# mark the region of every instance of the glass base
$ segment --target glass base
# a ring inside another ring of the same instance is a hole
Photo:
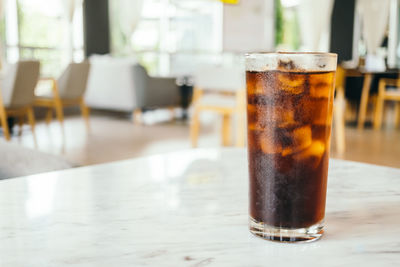
[[[250,217],[249,224],[250,232],[255,235],[267,240],[282,242],[294,243],[309,242],[315,241],[321,238],[323,234],[323,221],[309,227],[305,228],[293,229],[276,227],[265,224],[257,221]]]

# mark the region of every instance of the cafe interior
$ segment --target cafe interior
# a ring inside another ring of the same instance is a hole
[[[175,195],[178,187],[166,187],[160,175],[165,172],[172,178],[177,173],[187,173],[187,187],[207,184],[214,174],[185,171],[183,165],[188,164],[191,153],[198,153],[205,159],[194,170],[212,168],[216,151],[245,151],[248,144],[247,136],[245,54],[256,52],[334,52],[338,56],[332,121],[330,158],[400,169],[400,2],[396,0],[130,0],[0,0],[0,186],[26,178],[26,189],[17,190],[12,199],[0,197],[2,205],[15,198],[26,198],[38,190],[40,197],[25,208],[33,214],[46,214],[51,211],[50,203],[56,188],[59,195],[72,194],[62,178],[69,173],[74,177],[89,175],[92,182],[90,191],[94,194],[96,176],[103,183],[100,173],[119,161],[122,167],[132,160],[137,163],[151,161],[149,179],[159,182],[160,187],[165,186],[163,193]],[[127,168],[133,179],[143,180],[148,171]],[[179,198],[172,198],[168,205],[179,207]],[[74,187],[79,193],[82,185],[74,181]],[[96,205],[94,197],[83,206]],[[119,172],[112,172],[109,178],[116,179]],[[165,253],[160,250],[149,258]],[[109,191],[117,189],[110,182]],[[129,189],[120,187],[123,195]],[[34,178],[42,179],[40,183],[34,183]],[[163,155],[173,155],[165,161]],[[213,204],[209,204],[208,208],[213,211]],[[10,190],[4,187],[1,192]]]
[[[240,103],[245,102],[244,94],[235,94],[246,89],[242,78],[227,84],[232,97],[212,96],[213,87],[221,87],[237,69],[238,76],[244,76],[244,55],[249,52],[298,51],[334,52],[338,54],[335,107],[332,132],[331,157],[400,168],[400,101],[397,84],[400,49],[398,37],[399,21],[397,1],[343,1],[258,0],[225,2],[209,0],[172,1],[152,0],[147,1],[17,0],[1,0],[1,50],[2,98],[1,143],[2,148],[0,168],[3,179],[68,167],[77,167],[199,147],[246,146],[245,111],[241,112]],[[32,73],[18,75],[19,62],[32,61],[26,68]],[[21,110],[12,110],[12,106],[23,100],[23,95],[32,95]],[[202,83],[210,93],[198,98]],[[59,164],[46,164],[47,158],[51,158]],[[6,79],[16,81],[13,87]]]

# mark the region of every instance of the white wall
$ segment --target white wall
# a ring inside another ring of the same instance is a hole
[[[230,52],[241,52],[264,51],[270,51],[274,50],[274,0],[242,0],[236,5],[231,5],[225,4],[223,8],[223,50]]]

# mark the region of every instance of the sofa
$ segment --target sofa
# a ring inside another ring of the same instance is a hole
[[[146,70],[133,58],[116,58],[109,56],[97,56],[89,58],[91,66],[88,80],[87,89],[85,95],[85,100],[88,106],[95,109],[111,110],[118,111],[131,112],[137,109],[141,109],[176,106],[180,105],[180,94],[174,78],[152,77],[148,75]]]

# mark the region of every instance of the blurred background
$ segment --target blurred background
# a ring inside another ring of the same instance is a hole
[[[399,0],[391,0],[168,0],[0,0],[0,82],[2,96],[0,107],[1,145],[7,148],[1,163],[11,170],[13,162],[20,162],[25,152],[34,153],[34,162],[22,166],[22,173],[31,173],[46,169],[46,160],[50,157],[74,166],[81,166],[196,147],[245,146],[245,112],[244,53],[259,51],[317,51],[337,53],[339,59],[332,136],[332,157],[396,167],[400,167],[400,83],[398,79],[400,58],[399,33]],[[10,173],[22,174],[14,169]]]

